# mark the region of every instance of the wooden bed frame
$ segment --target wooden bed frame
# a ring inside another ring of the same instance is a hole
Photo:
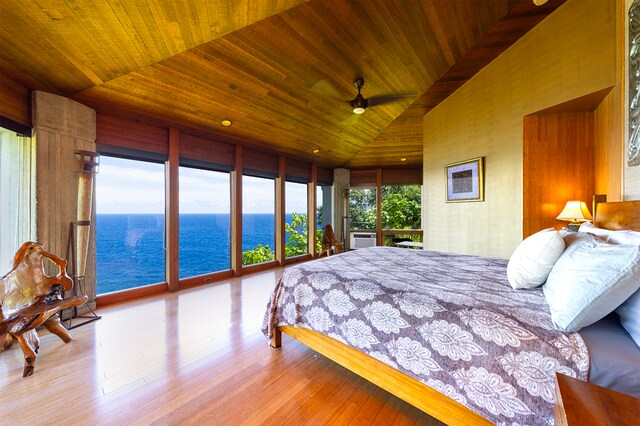
[[[277,329],[271,342],[272,348],[279,348],[281,344],[281,332],[286,334],[383,389],[439,420],[451,425],[491,425],[491,422],[468,408],[417,380],[366,354],[327,336],[312,330],[290,326],[282,326]],[[602,203],[598,205],[596,217],[594,223],[597,227],[614,230],[629,230],[640,231],[640,201]]]

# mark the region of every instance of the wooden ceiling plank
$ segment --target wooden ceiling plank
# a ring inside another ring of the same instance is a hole
[[[140,13],[144,15],[148,13],[155,23],[155,26],[160,29],[170,28],[169,23],[166,18],[159,0],[147,0],[147,4],[148,10],[140,9]],[[160,39],[166,48],[170,56],[174,55],[180,52],[177,48],[174,42],[173,36],[171,32],[163,31],[159,31]]]
[[[197,26],[190,18],[188,11],[188,5],[190,1],[186,2],[183,0],[174,0],[163,4],[164,8],[166,14],[171,17],[171,22],[170,26],[172,29],[173,38],[179,52],[181,52],[201,44],[199,40],[195,39],[191,29]]]
[[[141,67],[160,60],[170,54],[166,50],[162,52],[158,49],[158,45],[154,41],[153,29],[157,34],[157,28],[150,29],[135,5],[129,2],[112,2],[110,6],[117,19],[125,30],[130,46],[134,47],[137,53],[137,57],[143,59],[140,61],[136,61],[137,66]],[[159,33],[154,36],[159,37]]]
[[[392,68],[386,67],[379,72],[378,82],[369,79],[371,83],[382,85],[384,83],[386,87],[375,94],[378,95],[389,95],[395,93],[414,93],[427,86],[418,84],[416,80],[421,80],[422,71],[414,72],[409,69],[412,61],[409,57],[409,53],[404,47],[407,41],[402,29],[393,18],[391,10],[383,4],[379,5],[369,2],[362,5],[368,14],[362,25],[372,25],[366,21],[373,21],[373,25],[379,28],[385,40],[384,44],[376,45],[371,43],[367,44],[367,51],[376,51],[377,63],[392,63],[396,65]],[[383,57],[390,58],[383,61]]]
[[[171,97],[172,101],[172,108],[176,109],[180,108],[175,105],[176,97],[180,95],[178,94],[171,96],[169,95],[174,91],[170,88],[165,87],[161,84],[154,83],[154,80],[150,80],[149,83],[153,85],[153,87],[148,87],[147,90],[143,90],[140,92],[155,93],[160,94],[160,98],[156,101],[158,104],[162,104],[162,98],[165,96]],[[259,111],[263,113],[258,115],[268,115],[270,111]],[[306,124],[304,120],[300,120],[300,124]],[[123,89],[123,92],[127,90],[128,89]],[[135,79],[139,81],[139,78]],[[129,99],[128,102],[132,102]],[[293,122],[296,120],[290,120]],[[192,110],[196,108],[191,108]],[[282,122],[287,122],[286,120]]]
[[[439,8],[430,7],[426,2],[423,7],[430,26],[439,45],[443,48],[442,52],[444,57],[445,63],[447,67],[452,65],[457,58],[451,48],[449,38],[445,34],[443,20],[438,17]]]
[[[74,87],[81,85],[84,87],[91,87],[93,84],[90,79],[79,70],[63,55],[59,55],[59,62],[68,64],[67,66],[61,67],[51,67],[51,56],[55,56],[57,49],[46,40],[42,39],[37,42],[47,47],[50,55],[46,57],[38,55],[30,55],[27,68],[20,63],[10,62],[10,67],[4,68],[10,70],[10,74],[20,82],[22,81],[21,76],[26,73],[32,76],[39,81],[51,82],[46,86],[52,93],[67,95],[73,93]],[[18,40],[16,42],[8,43],[3,46],[3,54],[7,55],[13,53],[13,55],[20,55],[26,50],[33,46],[33,42],[28,45],[26,41]],[[0,40],[4,40],[12,35],[5,33],[5,28],[3,25],[0,29]]]
[[[46,35],[30,40],[19,39],[12,41],[15,34],[35,23],[44,21],[43,25],[47,27],[45,34],[54,30],[55,21],[53,21],[34,3],[21,4],[17,12],[11,8],[2,7],[2,25],[0,29],[0,39],[3,43],[3,55],[8,58],[19,57],[26,55],[27,60],[17,63],[13,61],[11,74],[20,81],[23,73],[35,74],[44,81],[55,80],[48,87],[53,88],[53,93],[64,94],[70,93],[68,88],[74,84],[81,84],[85,87],[92,86],[91,79],[81,72],[66,56],[57,46],[51,43]],[[72,68],[64,71],[51,66],[54,62],[52,58],[57,58],[59,63],[68,64],[67,68]],[[32,66],[26,67],[19,66],[25,62]],[[41,51],[46,52],[45,56],[37,53]]]
[[[83,28],[83,37],[70,40],[67,45],[65,55],[70,58],[78,57],[74,62],[75,66],[88,69],[95,68],[99,70],[96,76],[97,80],[93,79],[96,86],[121,75],[121,70],[133,70],[145,63],[136,59],[130,53],[129,37],[115,14],[109,5],[102,0],[97,0],[92,9],[77,7],[70,8],[70,18],[77,22],[72,25],[76,28]],[[100,67],[95,67],[95,64],[100,64]],[[68,26],[72,23],[63,23]],[[55,37],[60,38],[60,34]]]
[[[246,76],[243,76],[244,85],[246,85],[247,81],[252,81],[254,73],[249,70],[242,72],[246,72]],[[290,104],[295,103],[295,98],[291,98],[282,104]],[[255,92],[249,93],[246,95],[249,96],[251,100],[255,99]],[[305,122],[309,123],[309,120],[315,120],[313,116],[309,116],[311,117],[305,118]],[[228,61],[224,60],[220,62],[222,66],[226,66]],[[300,114],[295,112],[295,116],[290,118],[295,120]],[[323,126],[325,122],[317,121],[318,126]],[[234,71],[232,75],[238,76],[238,71]],[[261,80],[256,80],[256,83],[260,84],[264,78]],[[300,109],[304,108],[305,104],[300,104]],[[247,62],[245,61],[240,61],[246,66]],[[285,84],[283,91],[286,92],[286,86]],[[234,91],[237,92],[242,89],[239,88]],[[250,56],[255,54],[252,51]],[[269,84],[276,84],[275,82],[271,83]],[[283,105],[281,106],[285,107],[288,105]],[[280,108],[277,109],[280,111]]]
[[[221,0],[216,2],[191,0],[2,0],[1,8],[19,19],[0,28],[0,41],[11,44],[0,56],[0,71],[24,76],[33,88],[52,87],[56,93],[68,94],[98,111],[163,127],[176,127],[227,142],[269,147],[276,153],[289,153],[335,166],[347,164],[362,166],[397,165],[401,155],[409,162],[421,161],[422,116],[454,91],[505,47],[502,40],[519,31],[541,9],[533,10],[530,0],[458,0],[452,1],[368,0],[349,1],[315,0],[300,5],[303,0]],[[357,93],[351,84],[356,77],[365,77],[364,97],[414,93],[420,96],[369,107],[363,115],[352,114],[348,101]],[[218,123],[221,118],[232,118],[235,126],[223,130]],[[25,27],[42,36],[30,41],[23,36]],[[493,24],[513,4],[510,19]],[[323,151],[318,157],[308,152],[310,145],[318,146]]]

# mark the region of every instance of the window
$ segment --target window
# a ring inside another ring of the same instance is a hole
[[[96,278],[97,294],[101,294],[165,281],[165,253],[164,249],[165,207],[165,173],[163,164],[104,156],[101,156],[100,170],[96,177]]]
[[[308,214],[307,207],[308,203],[307,188],[306,184],[290,182],[285,182],[285,235],[286,241],[285,252],[285,256],[289,257],[306,254],[308,253],[308,222],[307,218]]]
[[[242,246],[243,265],[249,265],[275,260],[275,183],[274,179],[254,177],[244,175],[242,183],[243,187]]]
[[[381,212],[383,230],[414,230],[421,229],[421,194],[422,190],[421,185],[386,185],[381,188],[382,195]],[[397,232],[393,234],[385,234],[385,245],[393,245],[393,243],[403,240],[420,241],[420,235],[412,233],[405,234]]]
[[[349,195],[350,219],[350,230],[376,230],[376,187],[372,188],[351,188]]]
[[[179,272],[180,278],[201,275],[230,268],[230,178],[228,173],[197,169],[188,167],[179,167],[179,208],[180,212],[179,221]]]
[[[32,138],[20,136],[11,131],[0,128],[0,277],[10,271],[14,255],[18,248],[26,241],[34,241],[36,228],[35,217],[35,146]]]

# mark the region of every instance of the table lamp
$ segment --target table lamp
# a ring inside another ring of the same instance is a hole
[[[581,201],[568,201],[563,209],[556,219],[570,222],[568,228],[572,230],[577,231],[580,226],[582,222],[585,222],[593,219],[587,207],[585,202]]]

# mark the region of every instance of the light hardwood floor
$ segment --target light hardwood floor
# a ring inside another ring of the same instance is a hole
[[[0,425],[84,424],[181,424],[314,425],[318,424],[435,425],[441,424],[420,411],[364,380],[285,335],[281,350],[271,350],[260,330],[267,299],[280,270],[273,270],[215,284],[104,308],[99,311],[103,319],[71,330],[73,341],[66,345],[56,337],[41,330],[41,345],[33,377],[22,378],[23,357],[18,345],[0,354]]]

